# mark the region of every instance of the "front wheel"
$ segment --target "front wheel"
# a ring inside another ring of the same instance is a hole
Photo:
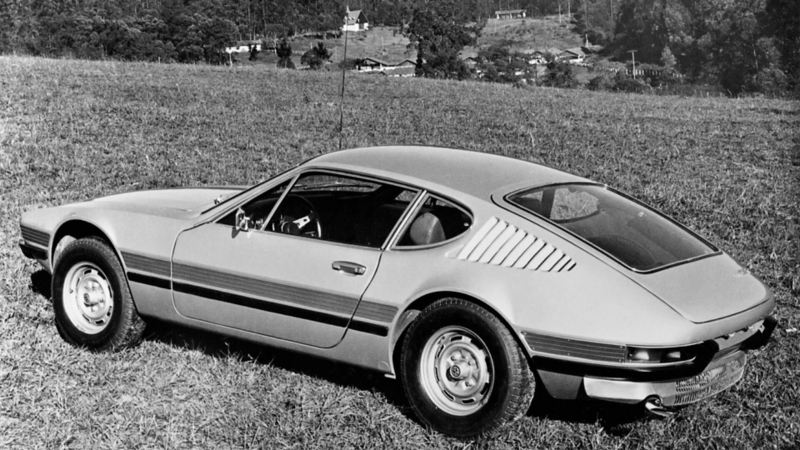
[[[447,298],[438,301],[425,308],[409,328],[402,343],[400,366],[401,380],[410,405],[422,422],[431,428],[446,434],[464,438],[488,432],[523,415],[531,404],[535,387],[535,379],[523,352],[508,329],[494,314],[479,306],[463,299]]]
[[[144,330],[145,324],[136,311],[123,269],[115,254],[103,241],[93,238],[82,238],[71,242],[65,246],[55,262],[52,290],[56,325],[59,332],[66,341],[74,345],[82,346],[95,350],[115,350],[138,343]]]

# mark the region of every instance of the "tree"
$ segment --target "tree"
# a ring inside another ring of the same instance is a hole
[[[776,46],[780,53],[780,66],[791,88],[800,96],[800,3],[796,0],[767,0],[763,21],[766,33],[774,37]]]
[[[444,0],[429,4],[427,9],[417,8],[414,12],[411,22],[405,32],[411,43],[417,50],[417,60],[416,75],[434,78],[445,78],[464,79],[470,77],[470,72],[467,66],[459,57],[459,52],[467,45],[473,45],[476,41],[479,29],[477,25],[467,25],[461,16],[461,5],[452,0]]]
[[[661,63],[665,68],[670,70],[674,70],[676,65],[676,61],[675,57],[668,46],[665,46],[661,54]]]
[[[329,49],[326,48],[323,42],[317,42],[319,43],[303,54],[301,58],[301,63],[307,65],[312,69],[316,70],[322,67],[325,62],[330,60],[332,54]]]
[[[703,42],[707,45],[706,50],[710,57],[711,67],[709,71],[719,82],[720,86],[731,95],[737,95],[742,92],[758,90],[755,80],[760,70],[779,65],[779,55],[772,39],[763,37],[763,29],[758,19],[764,10],[764,2],[760,0],[750,2],[733,2],[716,11],[706,18],[707,34]]]
[[[280,42],[276,50],[277,55],[279,59],[277,63],[277,67],[280,68],[295,69],[295,66],[291,58],[292,53],[292,49],[286,38],[283,38]]]
[[[523,55],[513,53],[508,50],[508,48],[500,45],[493,45],[488,48],[479,52],[478,57],[479,61],[479,66],[483,73],[483,79],[487,81],[496,82],[515,83],[528,73],[528,66]]]
[[[572,65],[559,61],[552,55],[548,55],[547,72],[542,81],[543,85],[552,87],[569,88],[577,87],[579,84],[575,77]]]

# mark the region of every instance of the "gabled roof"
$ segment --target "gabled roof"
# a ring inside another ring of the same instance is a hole
[[[568,49],[567,49],[560,53],[562,54],[567,53],[567,54],[571,54],[579,57],[583,57],[587,55],[583,51],[580,47],[576,47]]]
[[[365,57],[361,60],[364,62],[372,62],[381,65],[386,66],[390,66],[393,65],[387,62],[376,58],[370,57]]]
[[[499,10],[495,11],[496,16],[497,15],[508,14],[520,14],[526,11],[525,9],[515,9],[511,10]]]
[[[362,10],[349,10],[349,7],[346,11],[345,20],[346,24],[353,24],[358,23],[360,19],[366,22],[366,17],[362,15]]]
[[[399,62],[395,63],[391,63],[377,58],[369,57],[364,57],[361,61],[368,62],[372,62],[376,64],[379,64],[386,67],[394,67],[403,65],[407,63],[412,64],[410,65],[416,66],[416,62],[410,59],[405,59]]]

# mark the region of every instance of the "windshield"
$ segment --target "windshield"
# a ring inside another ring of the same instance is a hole
[[[510,195],[506,200],[524,209],[548,219],[589,242],[636,271],[650,271],[687,260],[714,253],[718,251],[683,227],[648,207],[598,185],[580,184],[565,184],[531,189]]]

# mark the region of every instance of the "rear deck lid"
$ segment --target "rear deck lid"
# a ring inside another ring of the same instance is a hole
[[[708,322],[730,316],[752,308],[768,300],[768,291],[756,278],[725,254],[719,254],[652,273],[632,273],[628,275],[687,319],[696,323]]]

